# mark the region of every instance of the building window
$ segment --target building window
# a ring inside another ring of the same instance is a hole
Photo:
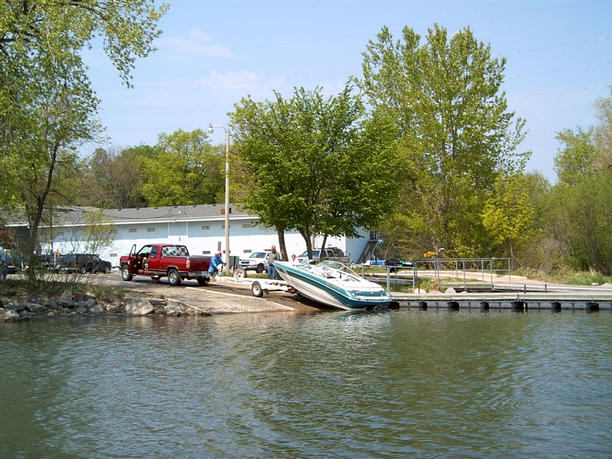
[[[128,231],[130,233],[135,233],[137,232],[137,228],[129,228]]]
[[[252,251],[251,249],[247,249],[242,251],[244,252],[242,253],[246,254],[250,254]]]
[[[109,253],[109,255],[107,256],[112,257],[116,257],[119,255],[116,253]]]
[[[209,230],[210,228],[210,226],[208,225],[202,225],[201,228],[201,230]]]
[[[253,228],[255,225],[252,223],[244,223],[246,224],[242,224],[242,228]]]
[[[211,251],[210,250],[209,250],[202,251],[202,254],[205,255],[210,255],[211,253]]]
[[[147,227],[147,232],[154,232],[157,230],[153,227],[149,227],[148,229]]]

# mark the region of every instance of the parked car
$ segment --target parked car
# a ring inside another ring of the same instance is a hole
[[[395,272],[400,270],[401,269],[407,269],[412,268],[412,263],[410,262],[397,259],[388,259],[384,261],[384,265],[390,267],[389,271],[391,272]]]
[[[267,260],[267,256],[270,251],[267,250],[263,251],[252,252],[247,258],[241,258],[239,263],[240,267],[243,271],[254,270],[258,273],[264,272],[267,268],[268,264]]]
[[[323,252],[323,259],[329,259],[339,261],[344,263],[348,263],[349,261],[348,257],[345,257],[344,252],[340,249],[336,247],[326,247]],[[307,250],[297,257],[299,262],[311,260],[317,262],[321,260],[321,249],[312,249],[312,258],[309,259]]]
[[[62,256],[58,264],[58,270],[66,272],[95,273],[99,272],[108,273],[110,272],[112,266],[110,262],[100,259],[98,255],[92,254],[69,254]]]
[[[178,244],[145,244],[140,250],[136,251],[136,244],[133,245],[128,255],[121,256],[120,263],[122,277],[123,281],[131,281],[134,275],[150,276],[156,282],[162,277],[168,277],[168,283],[174,286],[179,285],[183,279],[196,279],[199,285],[206,285],[210,279],[208,271],[211,260],[211,256],[190,256],[186,246]]]
[[[18,268],[18,263],[15,256],[11,254],[7,253],[6,256],[6,263],[7,273],[10,274],[14,274],[17,272]]]

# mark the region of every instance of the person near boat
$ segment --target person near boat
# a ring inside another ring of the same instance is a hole
[[[274,265],[275,261],[280,261],[281,259],[280,253],[277,251],[275,246],[273,245],[270,252],[268,253],[266,258],[268,265],[267,273],[268,279],[272,279],[277,280],[278,278],[278,274]]]
[[[216,255],[211,258],[209,269],[208,271],[212,280],[219,272],[219,268],[223,263],[223,261],[221,257],[221,253],[217,253]]]

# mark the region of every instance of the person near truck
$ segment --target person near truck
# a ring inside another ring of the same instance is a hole
[[[214,278],[219,271],[219,267],[223,264],[223,261],[221,257],[221,253],[220,252],[214,255],[211,259],[209,268],[208,272],[209,272],[211,278]]]
[[[280,253],[277,251],[275,246],[273,245],[270,252],[267,254],[266,258],[268,265],[267,271],[268,279],[272,279],[277,280],[278,278],[278,274],[274,265],[275,261],[280,261]]]

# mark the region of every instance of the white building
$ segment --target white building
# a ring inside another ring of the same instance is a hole
[[[176,206],[122,209],[98,209],[77,207],[73,208],[55,210],[53,216],[53,229],[41,228],[41,243],[41,250],[46,253],[56,252],[61,254],[89,252],[84,230],[87,226],[87,214],[100,213],[104,221],[111,224],[114,229],[112,245],[96,248],[95,252],[103,259],[110,261],[114,266],[118,266],[120,256],[128,254],[133,244],[138,248],[149,243],[165,242],[180,243],[186,245],[192,255],[208,255],[224,250],[225,232],[223,205],[192,205],[190,206]],[[230,215],[230,256],[246,257],[253,251],[268,249],[273,245],[280,247],[276,230],[262,225],[258,216],[250,215],[233,206]],[[342,249],[352,262],[357,262],[369,242],[369,233],[364,231],[359,238],[329,237],[326,243],[327,248],[333,246]],[[294,254],[299,255],[306,250],[306,245],[301,235],[296,231],[285,232],[286,249],[289,255]],[[27,224],[22,222],[14,222],[6,225],[17,230],[20,237],[24,237],[27,232]],[[323,238],[316,238],[314,247],[320,247]]]

